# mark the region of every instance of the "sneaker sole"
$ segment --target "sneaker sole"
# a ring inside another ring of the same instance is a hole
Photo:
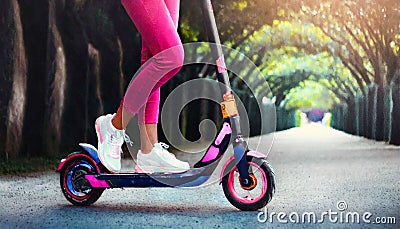
[[[144,173],[148,174],[159,173],[183,173],[189,170],[191,168],[187,169],[181,169],[173,167],[169,167],[153,166],[140,166],[136,165],[135,170],[136,173]]]

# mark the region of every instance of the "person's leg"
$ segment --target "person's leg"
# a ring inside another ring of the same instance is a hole
[[[158,132],[157,125],[159,116],[160,94],[160,88],[152,93],[144,107],[140,111],[138,120],[140,128],[141,150],[144,153],[150,153],[155,144],[158,143]],[[176,30],[178,29],[179,12],[180,4],[180,0],[165,0],[166,5]],[[150,50],[143,41],[142,50],[142,65],[146,62],[152,57]]]
[[[138,117],[138,122],[140,134],[141,148],[140,146],[141,152],[146,154],[150,153],[156,143],[158,143],[158,132],[157,127],[159,114],[160,96],[160,87],[152,92],[147,101],[145,105],[139,110]],[[121,103],[117,111],[112,120],[112,123],[116,129],[123,130],[127,126],[132,116],[132,114],[124,108],[122,100]],[[151,52],[143,41],[141,55],[141,65],[144,65],[152,56]]]
[[[160,98],[160,87],[176,74],[180,69],[183,63],[183,47],[177,32],[177,23],[178,15],[171,16],[168,7],[175,7],[172,12],[179,13],[179,0],[169,0],[168,5],[162,0],[122,0],[122,3],[142,37],[143,42],[150,52],[153,57],[144,64],[129,86],[125,95],[122,113],[127,110],[132,114],[139,114],[139,119],[142,148],[138,154],[137,166],[137,171],[143,171],[174,172],[183,172],[190,168],[188,163],[177,160],[174,156],[167,151],[167,146],[162,143],[158,143],[157,128]],[[142,52],[142,57],[146,58],[147,54]]]
[[[160,88],[159,88],[153,92],[148,99],[147,103],[140,109],[138,116],[138,122],[140,133],[141,148],[141,152],[146,153],[150,153],[156,143],[158,143],[158,135],[157,128],[159,112],[160,98]]]
[[[145,103],[150,101],[154,106],[147,106],[146,116],[138,120],[145,120],[151,123],[158,121],[158,116],[151,116],[150,112],[158,109],[152,109],[157,104],[157,98],[159,98],[159,87],[164,84],[180,70],[183,59],[183,48],[177,31],[179,12],[180,0],[151,0],[143,1],[122,0],[122,3],[138,29],[142,37],[143,42],[141,60],[143,66],[152,57],[156,55],[148,65],[142,68],[128,88],[126,97],[134,97],[127,94],[137,95],[140,94],[137,89],[152,88],[147,94],[149,98]],[[136,98],[133,100],[126,101],[127,107],[138,107],[131,104],[140,100]],[[155,68],[159,68],[160,75],[150,73]],[[131,108],[132,113],[136,114],[136,109]],[[139,84],[139,82],[146,80],[146,84]],[[163,54],[155,55],[163,51]],[[153,81],[155,77],[158,81]]]
[[[158,143],[158,135],[157,124],[140,124],[139,127],[140,132],[141,150],[142,153],[147,154],[151,152],[154,147],[155,144]]]
[[[112,125],[117,129],[119,130],[123,130],[125,125],[123,123],[123,116],[125,116],[126,112],[124,112],[123,105],[123,100],[121,100],[120,105],[117,111],[113,117],[111,121]]]
[[[123,5],[142,36],[142,39],[153,55],[153,57],[143,65],[141,69],[132,81],[127,90],[124,101],[124,107],[133,114],[137,114],[142,107],[146,104],[150,95],[169,79],[173,77],[179,70],[183,63],[183,47],[168,9],[163,0],[122,0]],[[158,112],[158,108],[156,110],[151,112]]]
[[[140,108],[138,115],[138,122],[140,126],[141,148],[144,153],[151,151],[153,145],[158,142],[157,129],[158,118],[159,114],[160,92],[159,86],[153,90],[148,99],[145,105]],[[149,42],[143,37],[142,53],[141,51],[142,56],[141,61],[142,65],[146,63],[152,56],[153,58],[153,53],[157,54],[161,50],[156,46],[161,46],[168,47],[168,44],[157,45],[159,44],[154,45],[154,41]],[[180,4],[178,0],[165,0],[165,5],[167,9],[175,31],[177,30],[179,14],[179,10]],[[122,129],[122,107],[120,107],[113,121],[116,127]],[[176,70],[170,72],[159,80],[158,85],[164,84],[167,80],[173,76]],[[130,6],[130,1],[123,1],[124,5],[131,17],[135,21],[132,17],[137,17],[129,12]],[[152,44],[151,48],[148,47]],[[161,1],[155,1],[159,3]],[[160,27],[165,25],[159,25]]]

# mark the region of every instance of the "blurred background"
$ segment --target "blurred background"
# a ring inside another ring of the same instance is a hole
[[[244,104],[249,116],[251,136],[272,132],[274,128],[261,129],[260,111],[273,114],[276,108],[276,127],[278,131],[298,126],[310,122],[318,122],[349,133],[400,146],[400,1],[396,0],[281,0],[214,0],[213,4],[222,42],[227,46],[244,54],[254,62],[268,84],[251,77],[257,69],[250,67],[244,68],[239,77],[231,74],[232,86]],[[3,0],[0,10],[0,161],[12,161],[16,159],[65,154],[76,149],[79,142],[96,143],[94,120],[102,114],[115,112],[131,78],[140,66],[141,39],[139,35],[119,1],[98,0]],[[180,128],[187,140],[199,139],[198,124],[206,118],[220,122],[220,113],[218,105],[207,101],[199,101],[186,107],[181,113]],[[184,43],[207,41],[199,1],[182,0],[181,7],[179,32]],[[214,77],[214,67],[197,64],[184,67],[180,73],[162,88],[163,102],[170,91],[189,79]],[[227,65],[233,65],[241,61],[240,55],[226,56]],[[248,83],[253,84],[256,91],[251,94]],[[161,140],[166,138],[161,130]],[[262,104],[261,109],[255,108]]]

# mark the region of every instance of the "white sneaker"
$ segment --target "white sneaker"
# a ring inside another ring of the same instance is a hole
[[[102,163],[110,172],[117,173],[121,170],[121,155],[122,151],[121,147],[124,142],[124,130],[118,130],[112,125],[111,121],[114,115],[109,114],[109,115],[102,116],[97,119],[95,123],[95,127],[98,139],[98,152],[100,160]]]
[[[153,173],[157,172],[170,173],[181,173],[186,171],[190,169],[189,163],[178,160],[175,156],[167,150],[170,147],[164,143],[156,143],[152,151],[148,154],[144,154],[140,149],[137,155],[137,161],[136,172],[141,173]]]

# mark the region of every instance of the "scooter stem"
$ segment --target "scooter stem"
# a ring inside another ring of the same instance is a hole
[[[204,23],[208,34],[208,38],[209,42],[215,43],[216,45],[212,47],[213,56],[217,57],[217,63],[218,69],[217,73],[218,81],[224,84],[225,86],[221,88],[223,94],[231,94],[231,88],[228,75],[225,64],[224,59],[223,51],[222,50],[221,43],[216,23],[212,5],[211,0],[202,0],[202,10],[204,17]]]
[[[211,0],[202,0],[202,9],[206,28],[210,42],[214,42],[216,45],[211,47],[212,55],[216,58],[217,70],[217,75],[218,81],[224,86],[220,86],[224,101],[221,104],[222,111],[224,118],[229,118],[231,123],[233,140],[234,154],[237,165],[244,186],[250,185],[249,168],[246,158],[247,145],[242,136],[240,125],[240,117],[238,113],[236,103],[233,96],[228,74],[224,59],[224,57],[218,30],[216,23]]]

